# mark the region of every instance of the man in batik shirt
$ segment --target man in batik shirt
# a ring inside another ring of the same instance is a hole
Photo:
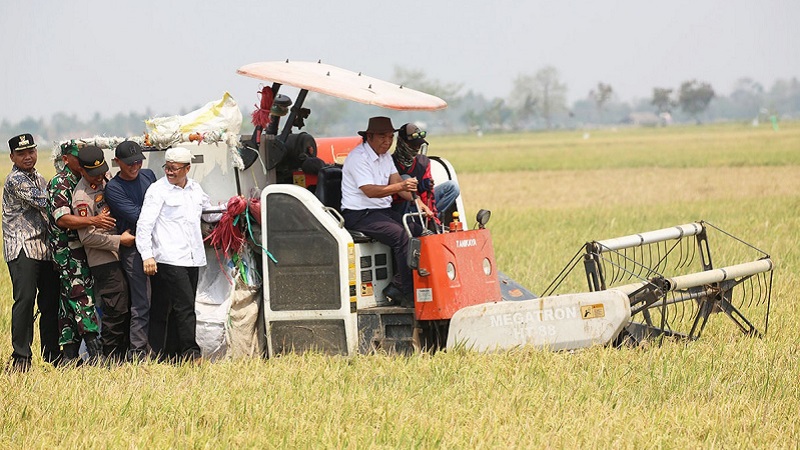
[[[13,166],[4,184],[2,225],[3,233],[3,251],[11,279],[14,299],[11,321],[12,355],[9,367],[11,371],[25,372],[30,369],[32,356],[31,346],[34,330],[34,307],[37,299],[41,316],[39,324],[40,338],[43,359],[50,363],[56,363],[60,355],[57,320],[58,308],[57,276],[46,244],[47,228],[47,182],[35,168],[38,156],[37,148],[31,134],[22,134],[9,140],[10,156]]]

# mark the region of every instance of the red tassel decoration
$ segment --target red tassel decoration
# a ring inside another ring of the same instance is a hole
[[[239,251],[245,239],[238,223],[234,226],[234,222],[239,215],[245,212],[248,204],[244,198],[238,196],[234,196],[227,202],[227,210],[223,215],[218,224],[205,240],[212,246],[217,249],[222,251],[226,257]]]
[[[260,105],[252,114],[252,122],[254,126],[264,128],[270,123],[270,112],[274,98],[272,90],[270,87],[265,86],[260,92],[261,98]]]

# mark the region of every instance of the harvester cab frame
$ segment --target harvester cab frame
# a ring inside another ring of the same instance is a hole
[[[503,290],[532,294],[506,277],[502,283],[496,265],[490,233],[484,226],[488,217],[484,212],[480,228],[469,231],[461,221],[453,225],[453,233],[440,233],[413,239],[414,309],[390,305],[382,292],[393,276],[391,248],[359,233],[346,230],[340,211],[341,189],[341,168],[339,164],[360,139],[332,140],[323,138],[316,140],[322,159],[332,164],[318,171],[314,193],[297,185],[270,182],[262,192],[262,242],[275,260],[264,258],[264,312],[269,356],[313,349],[335,354],[350,354],[378,350],[407,352],[422,348],[440,348],[445,347],[451,315],[465,306],[503,300]],[[433,111],[445,108],[447,103],[435,96],[324,64],[286,61],[250,64],[239,69],[238,73],[272,83],[268,94],[279,99],[281,86],[290,85],[300,90],[279,135],[276,119],[262,129],[259,150],[268,162],[276,142],[283,142],[290,133],[310,91],[395,110],[418,110]],[[431,157],[437,182],[456,178],[454,169],[445,159]],[[465,217],[460,196],[456,203],[456,216]]]

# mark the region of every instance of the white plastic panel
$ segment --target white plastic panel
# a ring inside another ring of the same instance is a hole
[[[451,319],[447,348],[463,345],[470,349],[480,351],[494,351],[508,349],[519,346],[530,346],[550,350],[569,350],[610,343],[629,322],[631,313],[629,297],[616,289],[596,292],[545,297],[537,299],[511,302],[499,302],[476,305],[464,308],[456,312]]]
[[[264,311],[269,356],[274,356],[288,345],[284,342],[275,342],[273,336],[276,331],[291,333],[292,322],[297,324],[296,331],[306,333],[304,340],[320,338],[317,346],[312,342],[307,342],[297,351],[302,351],[308,348],[316,348],[322,350],[330,350],[327,331],[338,329],[340,323],[344,323],[345,348],[340,350],[337,346],[334,352],[350,355],[355,354],[357,347],[357,323],[355,303],[356,297],[351,295],[351,286],[355,285],[355,270],[350,270],[355,257],[354,247],[350,235],[310,191],[295,185],[283,184],[273,184],[264,189],[261,197],[262,207],[262,242],[269,250],[270,196],[274,194],[285,195],[297,200],[297,204],[306,209],[311,220],[317,221],[329,234],[338,250],[335,255],[321,255],[334,261],[339,269],[337,274],[339,289],[338,298],[333,299],[327,298],[321,299],[320,303],[336,303],[339,308],[292,310],[287,310],[284,305],[279,310],[275,310],[271,296],[270,271],[292,271],[290,258],[277,257],[277,264],[265,255],[263,260],[264,300]],[[314,286],[303,286],[305,293],[314,294]],[[296,252],[319,251],[313,248],[297,248]],[[304,274],[299,270],[296,275],[302,283]],[[295,294],[291,292],[280,292],[281,297]],[[274,214],[282,215],[288,212],[277,210]],[[313,329],[319,325],[319,334]]]
[[[436,159],[431,159],[431,173],[435,184],[440,184],[446,181],[452,180],[458,183],[458,180],[455,168],[444,158],[438,158]],[[466,218],[466,211],[463,202],[462,195],[459,195],[456,200],[456,207],[462,223],[469,223]]]

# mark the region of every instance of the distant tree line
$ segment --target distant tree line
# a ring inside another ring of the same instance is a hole
[[[621,100],[611,84],[600,80],[585,96],[569,105],[567,101],[568,86],[562,81],[558,70],[550,65],[530,74],[521,74],[514,80],[512,89],[506,98],[489,98],[470,89],[465,92],[463,85],[432,80],[424,72],[396,67],[392,80],[399,84],[436,95],[446,100],[449,106],[446,110],[435,112],[405,112],[384,110],[322,95],[310,95],[304,105],[312,110],[304,130],[316,135],[352,135],[365,126],[367,117],[380,114],[389,115],[398,127],[405,122],[421,122],[430,132],[445,134],[472,132],[503,132],[550,129],[567,129],[632,124],[655,126],[677,123],[703,123],[719,121],[761,121],[800,118],[800,82],[797,78],[777,80],[769,89],[751,78],[740,78],[729,95],[721,95],[709,83],[693,79],[687,80],[675,87],[655,86],[650,97],[626,102]],[[97,113],[90,120],[80,120],[75,114],[55,113],[49,120],[28,118],[16,123],[0,121],[0,131],[5,137],[26,131],[48,141],[97,135],[130,136],[142,134],[145,130],[144,121],[153,116],[150,110],[140,113],[132,112],[105,117]],[[252,111],[242,110],[245,117],[242,134],[252,133],[249,116]],[[186,108],[175,114],[183,114],[195,108]],[[198,106],[208,99],[198,99]],[[240,99],[241,106],[248,103]]]

